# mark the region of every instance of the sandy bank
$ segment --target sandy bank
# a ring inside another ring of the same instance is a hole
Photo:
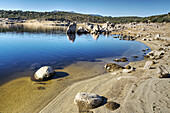
[[[61,92],[66,88],[72,84],[74,82],[97,76],[105,72],[103,68],[104,63],[99,61],[88,62],[82,61],[83,62],[78,62],[74,64],[68,66],[63,69],[61,69],[55,70],[58,77],[58,78],[53,79],[45,82],[41,82],[39,83],[31,81],[30,77],[24,77],[16,79],[13,80],[0,86],[0,112],[5,113],[12,113],[10,112],[17,113],[35,113],[39,111],[45,106],[52,100]],[[24,73],[20,73],[21,75]]]

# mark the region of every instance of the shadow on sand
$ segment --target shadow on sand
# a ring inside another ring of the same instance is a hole
[[[33,74],[31,77],[31,80],[36,82],[40,82],[37,84],[41,84],[42,81],[47,81],[53,79],[57,79],[65,77],[69,75],[68,73],[64,72],[54,72],[56,73],[52,76],[48,78],[41,80],[36,80]],[[43,82],[43,84],[44,84],[44,83]]]

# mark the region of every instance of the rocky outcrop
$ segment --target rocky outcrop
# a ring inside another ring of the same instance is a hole
[[[76,25],[77,27],[76,23],[71,23],[68,27],[66,33],[69,34],[76,33]]]
[[[101,102],[102,104],[102,99],[99,95],[92,93],[77,93],[77,95],[75,97],[74,102],[77,106],[79,109],[83,110],[92,109],[97,107],[100,106]]]
[[[154,50],[150,52],[146,55],[151,59],[157,59],[155,60],[162,58],[165,52],[163,50],[161,51]]]
[[[38,69],[34,75],[34,78],[37,80],[47,80],[53,78],[53,77],[55,73],[55,71],[49,66],[45,66],[41,67],[39,70]]]
[[[113,63],[109,63],[104,66],[104,67],[107,72],[111,72],[122,69],[123,67],[117,64]]]
[[[157,67],[157,74],[159,75],[156,75],[160,78],[165,78],[170,76],[169,73],[169,71],[162,65],[161,65]]]

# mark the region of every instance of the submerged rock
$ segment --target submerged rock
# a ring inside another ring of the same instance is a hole
[[[168,71],[164,66],[160,65],[159,67],[158,65],[157,72],[159,78],[164,78],[169,76],[169,72]]]
[[[128,61],[127,58],[124,57],[120,59],[116,59],[113,61],[118,62],[127,62]]]
[[[127,58],[123,57],[121,60],[121,62],[127,62],[128,61]]]
[[[84,93],[80,92],[82,93],[77,93],[77,95],[75,97],[74,102],[78,107],[80,109],[92,109],[97,107],[100,106],[101,102],[102,104],[102,97],[99,96],[99,95],[92,93]]]
[[[104,66],[107,72],[112,72],[123,68],[123,67],[117,64],[113,63],[109,63]]]
[[[34,75],[34,78],[37,80],[47,80],[51,78],[53,78],[53,77],[55,73],[55,71],[49,66],[45,66],[41,67],[39,70],[38,69]]]
[[[138,58],[138,56],[133,56],[133,58]]]

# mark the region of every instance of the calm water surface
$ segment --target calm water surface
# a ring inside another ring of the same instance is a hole
[[[1,80],[0,85],[5,81],[3,80],[8,80],[8,78],[12,78],[13,74],[16,74],[20,72],[27,71],[32,70],[30,71],[35,71],[43,65],[47,65],[51,66],[56,69],[59,69],[70,64],[74,63],[78,61],[88,61],[92,62],[99,58],[110,57],[116,58],[125,57],[129,58],[129,61],[134,61],[143,60],[143,55],[142,49],[149,48],[141,42],[133,41],[129,41],[116,39],[111,36],[107,36],[101,35],[97,38],[90,35],[80,35],[82,36],[76,35],[68,36],[62,33],[58,34],[54,33],[32,33],[24,32],[20,33],[12,32],[1,32],[0,35],[0,74]],[[140,58],[132,58],[133,55],[138,55]],[[26,74],[21,76],[27,76]]]

